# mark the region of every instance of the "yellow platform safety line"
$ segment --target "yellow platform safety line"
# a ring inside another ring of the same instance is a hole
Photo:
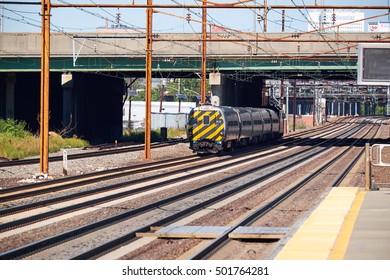
[[[344,259],[345,253],[347,249],[354,225],[366,193],[365,191],[360,191],[357,195],[351,207],[350,211],[346,217],[344,223],[331,253],[329,257],[330,260],[340,260]]]
[[[343,225],[359,192],[358,188],[348,187],[333,188],[320,204],[304,222],[282,249],[275,258],[275,260],[327,260],[331,254]]]
[[[216,127],[216,124],[214,124],[210,125],[207,129],[204,130],[195,137],[194,136],[194,140],[197,140],[210,131]]]

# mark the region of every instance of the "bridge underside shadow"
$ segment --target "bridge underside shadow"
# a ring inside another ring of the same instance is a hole
[[[263,103],[262,104],[262,99],[263,79],[256,77],[252,78],[251,81],[248,81],[230,78],[228,75],[221,74],[220,85],[212,85],[212,96],[211,101],[213,105],[245,107],[261,107]]]
[[[50,121],[49,120],[50,131],[59,132],[71,136],[75,134],[79,137],[86,139],[92,142],[109,142],[120,138],[122,134],[122,101],[124,89],[124,83],[122,79],[117,79],[89,73],[81,73],[73,72],[71,81],[63,85],[61,73],[52,72],[50,75],[50,95],[49,99]],[[23,73],[20,72],[16,73],[0,73],[0,117],[26,121],[28,130],[34,133],[39,131],[40,93],[40,73],[35,72]]]

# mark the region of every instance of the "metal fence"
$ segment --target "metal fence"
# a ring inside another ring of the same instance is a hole
[[[185,129],[187,121],[188,115],[187,113],[151,113],[151,129],[153,130],[157,130],[161,128],[162,127],[180,129]],[[139,121],[135,120],[137,121],[132,121],[131,125],[131,129],[134,130],[143,130],[144,128],[144,121]],[[128,127],[128,121],[124,120],[123,123],[123,127]]]
[[[187,121],[188,115],[189,114],[183,113],[152,113],[151,116],[151,128],[152,130],[156,130],[162,127],[181,129],[185,129]]]

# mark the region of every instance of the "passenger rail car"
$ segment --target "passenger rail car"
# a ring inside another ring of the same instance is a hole
[[[187,135],[190,142],[190,149],[198,153],[216,153],[239,146],[244,146],[278,139],[283,136],[283,119],[281,110],[268,108],[256,108],[236,107],[220,106],[202,105],[191,110],[188,120],[187,127]]]

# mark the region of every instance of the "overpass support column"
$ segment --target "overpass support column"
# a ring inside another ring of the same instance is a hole
[[[357,115],[358,113],[358,102],[355,102],[355,106],[354,115]],[[360,113],[359,112],[359,114],[360,114]]]
[[[331,101],[331,115],[334,115],[334,101]]]
[[[338,117],[342,116],[341,115],[340,110],[340,102],[338,100],[337,104],[338,106],[337,113]]]
[[[370,115],[370,106],[369,102],[365,102],[365,115],[368,116]]]
[[[8,73],[8,74],[5,79],[6,86],[5,89],[6,93],[5,102],[5,118],[14,119],[15,115],[15,88],[16,78],[15,73]]]
[[[68,136],[72,136],[74,132],[75,124],[76,126],[75,111],[75,106],[74,104],[75,100],[73,94],[73,83],[72,74],[63,74],[62,77],[61,81],[63,92],[63,115],[62,120],[63,130],[64,134]]]

